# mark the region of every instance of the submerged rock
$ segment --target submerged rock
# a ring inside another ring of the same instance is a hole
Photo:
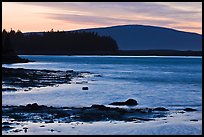
[[[123,102],[115,102],[108,104],[111,105],[130,105],[128,106],[138,105],[137,101],[133,99],[128,99],[127,101]]]

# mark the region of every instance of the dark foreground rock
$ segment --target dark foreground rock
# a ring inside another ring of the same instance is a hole
[[[114,120],[121,121],[146,121],[153,120],[156,118],[161,117],[165,117],[169,114],[168,113],[167,111],[160,111],[162,112],[155,111],[155,108],[119,108],[107,107],[103,105],[101,105],[95,104],[90,107],[75,108],[73,107],[54,107],[50,106],[39,105],[36,103],[32,104],[28,104],[25,106],[2,106],[2,116],[4,117],[8,117],[15,120],[16,121],[28,121],[37,122],[54,123],[52,122],[67,123],[77,121],[86,122]]]
[[[108,104],[111,105],[122,105],[133,106],[138,105],[137,101],[133,99],[128,99],[127,101],[123,102],[115,102]]]

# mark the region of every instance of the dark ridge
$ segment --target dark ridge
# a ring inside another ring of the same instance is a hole
[[[117,26],[98,28],[94,28],[86,29],[74,30],[77,31],[95,32],[102,36],[110,36],[114,39],[115,39],[118,45],[119,50],[156,50],[160,49],[167,50],[169,49],[174,50],[189,51],[187,50],[198,51],[202,51],[202,35],[196,33],[180,31],[174,29],[155,26],[137,25],[121,25]]]

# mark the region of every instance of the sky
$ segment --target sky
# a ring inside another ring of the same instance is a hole
[[[85,28],[89,28],[104,27],[120,25],[143,25],[158,26],[162,27],[171,28],[178,30],[197,33],[202,34],[202,2],[2,2],[2,30],[5,29],[8,31],[12,30],[20,30],[23,32],[31,32],[48,31],[52,29],[57,30],[73,30]]]

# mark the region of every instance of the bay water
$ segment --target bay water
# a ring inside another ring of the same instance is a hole
[[[130,98],[138,100],[139,107],[164,107],[172,109],[191,107],[202,111],[202,57],[180,57],[174,56],[172,57],[168,56],[164,57],[158,56],[61,56],[27,55],[21,55],[20,57],[35,61],[35,62],[11,64],[4,64],[3,67],[17,68],[34,69],[63,70],[61,71],[71,70],[83,72],[91,72],[91,74],[87,73],[86,78],[75,78],[72,80],[72,84],[65,84],[54,87],[49,87],[37,89],[34,89],[28,92],[21,91],[2,93],[3,97],[3,105],[26,104],[30,101],[36,102],[40,104],[58,106],[89,106],[93,104],[100,104],[107,105],[110,103],[118,101],[125,101]],[[90,88],[86,91],[81,89],[84,85]],[[76,84],[78,80],[82,84]]]

